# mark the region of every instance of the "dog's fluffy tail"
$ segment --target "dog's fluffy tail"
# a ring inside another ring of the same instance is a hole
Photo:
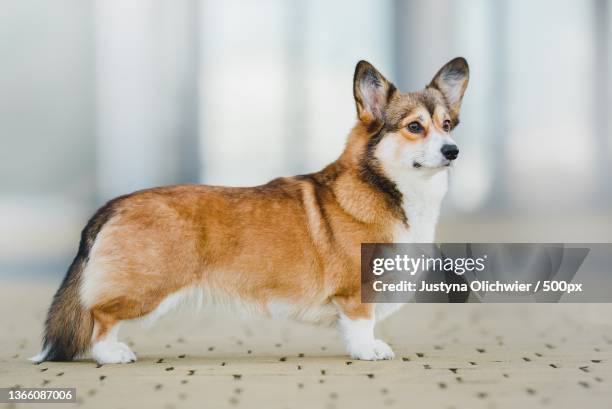
[[[39,363],[45,361],[65,361],[72,360],[86,352],[90,348],[94,323],[91,310],[82,304],[79,294],[83,272],[88,262],[90,251],[98,234],[106,222],[112,218],[120,201],[127,196],[122,196],[109,202],[97,211],[95,215],[91,218],[82,232],[78,253],[68,270],[66,275],[55,295],[49,309],[45,325],[42,351],[29,360]]]
[[[86,261],[77,255],[69,269],[60,287],[57,291],[50,306],[45,324],[45,329],[42,352],[30,359],[35,362],[52,361],[67,361],[71,360],[87,351],[90,345],[93,329],[93,319],[90,311],[80,302],[79,291],[81,275]]]

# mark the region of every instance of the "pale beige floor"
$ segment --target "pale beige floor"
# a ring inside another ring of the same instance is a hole
[[[148,331],[135,324],[126,327],[122,335],[133,347],[141,359],[135,364],[98,366],[90,361],[33,365],[24,358],[37,353],[43,318],[55,285],[4,283],[0,291],[0,386],[47,387],[77,387],[78,404],[44,404],[39,407],[134,408],[303,408],[514,408],[543,407],[566,408],[612,408],[612,306],[552,305],[409,305],[378,328],[378,335],[392,344],[397,355],[395,361],[361,362],[347,359],[337,333],[332,329],[275,321],[243,321],[223,316],[185,311],[165,317]],[[32,403],[13,407],[36,407]]]

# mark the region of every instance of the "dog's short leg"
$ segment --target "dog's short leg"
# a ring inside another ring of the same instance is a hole
[[[343,336],[346,346],[348,354],[353,358],[363,360],[374,360],[391,359],[395,356],[389,345],[382,341],[375,339],[374,334],[375,317],[374,310],[374,304],[362,304],[353,300],[337,302],[341,310],[338,324]]]
[[[99,364],[131,363],[136,361],[136,356],[126,344],[118,341],[117,336],[121,322],[110,319],[110,317],[94,313],[94,337],[92,341],[92,347],[91,351],[93,359]],[[107,318],[102,321],[102,317]]]

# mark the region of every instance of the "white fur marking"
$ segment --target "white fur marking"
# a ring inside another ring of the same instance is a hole
[[[294,309],[291,303],[285,301],[279,300],[272,300],[267,303],[267,309],[269,314],[271,318],[280,319],[288,318],[292,316]]]
[[[112,265],[112,260],[101,257],[97,255],[98,249],[100,245],[106,238],[110,229],[108,225],[105,225],[98,234],[90,250],[88,260],[82,271],[82,277],[79,292],[80,299],[85,308],[90,308],[94,305],[101,294],[108,292],[112,292],[112,284],[107,278],[107,270],[109,265]]]
[[[404,303],[382,303],[376,304],[375,311],[375,319],[377,323],[385,319],[397,311],[406,304]]]
[[[140,319],[143,324],[148,327],[152,325],[155,321],[175,308],[185,305],[195,305],[196,308],[202,308],[204,297],[204,293],[202,287],[186,287],[169,295],[161,301],[159,305],[150,313]]]
[[[165,297],[155,309],[144,317],[137,319],[147,326],[149,326],[162,316],[174,309],[185,307],[194,307],[199,310],[205,307],[226,311],[231,311],[236,313],[243,318],[250,318],[266,314],[269,310],[262,310],[261,306],[256,303],[245,300],[233,293],[229,293],[218,290],[208,285],[199,284],[181,289]],[[279,304],[277,308],[282,308]]]
[[[46,358],[51,348],[51,345],[48,345],[38,354],[28,359],[31,361],[37,363],[43,362]]]
[[[374,319],[361,319],[351,320],[342,313],[339,320],[339,326],[346,344],[347,351],[350,356],[355,359],[366,360],[372,360],[391,359],[395,356],[389,345],[382,341],[374,338]]]
[[[398,223],[394,237],[394,242],[413,243],[432,243],[435,238],[435,231],[439,215],[442,200],[447,190],[448,182],[448,170],[431,171],[424,169],[420,170],[424,175],[416,175],[404,176],[397,174],[393,174],[394,179],[403,196],[403,205],[405,214],[408,220],[408,227]]]
[[[103,339],[93,344],[91,353],[94,360],[99,364],[131,363],[136,361],[136,356],[127,345],[117,340],[117,334],[121,323],[117,323],[108,333]],[[96,333],[96,329],[94,329],[94,334]]]
[[[267,311],[271,318],[280,319],[293,319],[299,321],[313,323],[330,324],[334,322],[337,317],[337,307],[329,303],[325,304],[321,304],[315,303],[311,305],[300,306],[287,300],[278,299],[272,300],[267,303]]]

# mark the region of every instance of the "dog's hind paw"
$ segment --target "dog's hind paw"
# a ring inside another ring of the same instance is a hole
[[[92,349],[92,356],[98,364],[132,363],[136,361],[136,356],[126,344],[119,342],[103,341],[95,344]]]

